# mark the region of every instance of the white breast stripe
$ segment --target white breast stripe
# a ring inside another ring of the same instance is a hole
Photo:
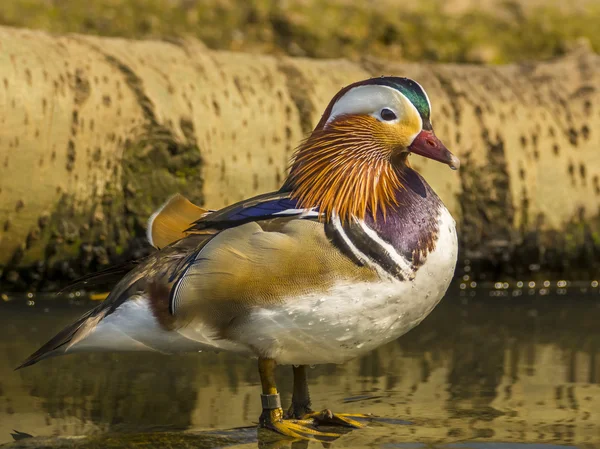
[[[352,252],[357,259],[366,264],[370,267],[375,269],[382,279],[393,279],[393,277],[388,273],[379,265],[370,258],[363,253],[355,246],[351,240],[347,235],[344,230],[338,215],[334,211],[332,214],[331,224],[332,223],[335,229],[348,247]]]
[[[396,251],[394,247],[380,238],[376,231],[369,227],[363,220],[359,220],[355,218],[355,222],[359,224],[367,236],[372,239],[374,243],[378,245],[389,255],[400,270],[404,278],[411,280],[416,276],[412,269],[411,265],[407,259]]]

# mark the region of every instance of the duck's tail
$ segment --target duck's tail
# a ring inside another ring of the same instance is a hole
[[[76,321],[65,328],[56,335],[40,348],[32,354],[15,369],[16,370],[35,364],[40,361],[47,358],[63,354],[74,344],[84,338],[103,317],[104,313],[97,313],[98,307],[89,311]]]

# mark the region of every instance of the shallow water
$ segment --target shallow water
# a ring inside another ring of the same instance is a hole
[[[320,365],[309,372],[313,406],[341,412],[374,413],[377,417],[368,428],[350,432],[331,444],[333,448],[411,448],[428,447],[496,449],[563,446],[600,447],[600,294],[576,295],[565,292],[559,296],[504,296],[483,289],[450,294],[418,328],[396,341],[341,366]],[[13,442],[9,447],[257,447],[257,431],[252,427],[260,415],[259,384],[256,361],[225,353],[207,353],[172,356],[138,353],[74,355],[47,360],[21,371],[11,371],[17,364],[66,324],[94,305],[90,302],[70,303],[65,299],[24,299],[0,303],[0,444]],[[258,447],[322,447],[321,443],[291,443],[268,434],[259,436]],[[283,402],[288,404],[291,396],[291,367],[280,367],[278,373]],[[71,436],[90,436],[86,438],[64,440]]]

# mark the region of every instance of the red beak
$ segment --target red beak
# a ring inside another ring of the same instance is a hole
[[[411,152],[448,165],[455,170],[459,168],[460,164],[460,160],[450,152],[432,131],[422,130],[407,149]]]

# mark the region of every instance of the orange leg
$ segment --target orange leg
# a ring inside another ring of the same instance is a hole
[[[284,419],[284,415],[274,377],[275,361],[271,359],[259,359],[259,370],[263,393],[261,397],[263,409],[260,419],[260,425],[261,427],[270,429],[287,436],[294,438],[306,439],[324,441],[331,441],[339,437],[341,434],[334,433],[320,432],[314,428],[314,420],[310,419]]]

